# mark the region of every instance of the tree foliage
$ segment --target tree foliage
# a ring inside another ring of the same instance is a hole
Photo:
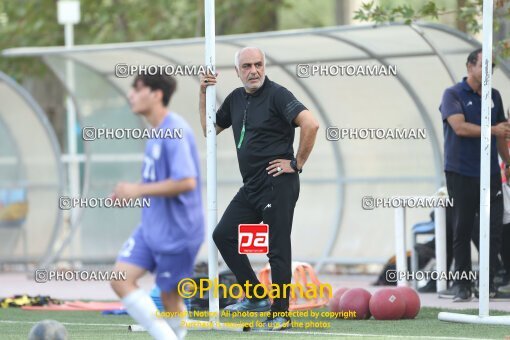
[[[75,44],[93,44],[186,38],[204,35],[203,13],[203,0],[80,0],[81,22],[74,27],[74,36]],[[57,22],[57,0],[0,0],[0,50],[15,47],[38,46],[64,46],[64,27]],[[280,7],[289,6],[284,0],[273,0],[261,6],[258,0],[216,0],[216,22],[217,34],[233,34],[273,30],[277,29],[277,12]],[[0,58],[0,69],[18,79],[26,75],[38,75],[46,70],[37,58]]]
[[[387,6],[377,5],[374,0],[363,2],[359,9],[355,11],[353,18],[361,21],[379,24],[397,22],[402,22],[409,24],[422,19],[437,19],[441,16],[447,14],[455,13],[458,17],[465,25],[467,33],[476,34],[480,32],[482,28],[482,23],[481,21],[483,0],[470,0],[462,1],[463,5],[455,9],[438,8],[435,1],[429,1],[417,8],[409,4],[394,6]],[[501,28],[501,21],[510,19],[510,2],[503,0],[495,0],[494,31],[496,34]],[[505,58],[510,57],[510,37],[500,41],[496,41],[495,53]]]

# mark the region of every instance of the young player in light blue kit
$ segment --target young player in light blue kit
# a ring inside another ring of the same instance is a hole
[[[143,207],[141,222],[120,251],[115,267],[115,271],[126,271],[127,281],[112,281],[111,286],[122,301],[128,313],[156,339],[182,339],[187,331],[181,327],[181,317],[158,318],[156,306],[148,294],[137,286],[137,281],[148,271],[155,273],[157,286],[161,289],[161,299],[166,312],[186,312],[185,306],[176,289],[178,283],[181,279],[192,276],[194,263],[197,253],[204,238],[204,221],[200,185],[199,159],[194,136],[190,127],[184,119],[173,112],[169,112],[167,106],[176,86],[175,78],[159,75],[151,76],[140,75],[135,79],[129,99],[133,111],[143,116],[153,129],[169,130],[180,133],[164,134],[173,138],[150,138],[146,145],[141,183],[117,183],[114,192],[114,198],[133,198],[146,197],[150,198],[150,207]]]

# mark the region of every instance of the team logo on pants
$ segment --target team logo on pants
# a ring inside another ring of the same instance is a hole
[[[269,239],[269,225],[265,224],[240,224],[238,228],[238,244],[239,254],[249,254],[253,253],[262,254],[267,254],[269,249],[268,243]]]

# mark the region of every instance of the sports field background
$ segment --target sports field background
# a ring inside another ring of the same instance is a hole
[[[446,7],[448,14],[434,18],[421,18],[416,31],[405,25],[382,25],[373,30],[372,21],[361,22],[353,16],[364,0],[291,0],[271,1],[243,0],[217,0],[216,25],[218,36],[260,34],[256,40],[237,37],[239,44],[256,41],[268,54],[267,76],[287,86],[317,114],[321,111],[321,131],[305,169],[293,229],[293,254],[296,260],[316,263],[334,234],[337,240],[329,255],[344,266],[329,264],[324,272],[337,273],[342,269],[341,275],[318,275],[321,282],[331,284],[335,290],[342,287],[367,289],[372,293],[381,287],[370,286],[376,275],[351,275],[355,273],[376,273],[394,252],[394,211],[390,209],[362,210],[361,199],[365,195],[430,195],[438,188],[437,177],[443,184],[442,157],[442,125],[437,108],[444,88],[451,85],[447,70],[459,81],[465,73],[465,58],[481,36],[459,21],[457,7],[475,2],[455,0],[436,0],[437,5]],[[118,301],[108,282],[60,282],[36,283],[33,276],[34,267],[54,245],[53,230],[63,237],[71,227],[69,215],[58,211],[58,193],[69,193],[69,185],[64,175],[68,163],[61,158],[68,152],[66,121],[66,56],[57,54],[42,56],[0,58],[0,70],[26,88],[50,124],[47,132],[31,109],[17,111],[13,104],[18,96],[10,87],[0,109],[0,189],[6,192],[29,189],[26,205],[30,207],[23,225],[27,234],[26,254],[17,228],[0,228],[0,271],[0,298],[21,294],[49,296],[59,300]],[[74,45],[102,44],[195,38],[203,35],[203,1],[175,0],[81,1],[81,22],[75,26]],[[398,339],[430,338],[437,339],[510,339],[510,327],[439,322],[437,316],[442,310],[478,314],[478,300],[460,304],[438,298],[436,294],[421,294],[422,309],[416,320],[378,321],[292,319],[296,321],[324,321],[332,323],[328,329],[294,329],[280,333],[209,331],[190,331],[185,339],[242,339],[246,338],[289,339],[383,338]],[[176,59],[203,63],[203,47],[185,42],[181,45],[152,47],[150,52],[131,47],[109,52],[94,60],[93,51],[76,55],[73,72],[79,80],[73,90],[83,126],[140,127],[145,124],[132,114],[125,97],[132,79],[112,78],[114,65],[126,57],[147,64]],[[90,209],[83,213],[77,231],[55,265],[79,270],[88,265],[112,265],[119,248],[139,221],[139,210]],[[27,311],[16,308],[0,309],[0,339],[26,339],[31,327],[43,319],[53,319],[65,324],[71,339],[151,339],[146,332],[128,332],[128,325],[135,323],[130,316],[103,315],[94,311]],[[84,144],[77,128],[78,153],[111,157],[106,160],[80,163],[80,189],[90,197],[107,197],[118,181],[139,181],[144,142],[132,140]],[[56,22],[56,0],[0,2],[0,37],[0,51],[32,46],[62,46],[64,41],[63,27]],[[370,54],[396,64],[401,78],[381,78],[297,77],[294,62],[339,63],[381,62]],[[390,141],[342,140],[339,144],[340,153],[324,134],[331,125],[354,127],[425,127],[437,135],[424,141]],[[241,184],[231,133],[218,137],[218,217]],[[179,79],[178,90],[169,107],[182,114],[195,131],[202,159],[202,176],[205,180],[205,145],[196,111],[198,84],[194,78]],[[223,98],[240,83],[231,64],[235,44],[218,43],[216,60],[221,72],[218,98]],[[506,113],[510,97],[510,59],[499,57],[493,83],[502,93]],[[494,42],[510,41],[510,17],[503,17],[501,9],[494,18],[502,29],[495,33]],[[407,229],[417,222],[428,221],[430,209],[407,209]],[[379,4],[392,6],[411,5],[417,12],[428,0],[375,0]],[[510,315],[510,301],[490,301],[491,315]],[[148,274],[139,282],[142,288],[150,292],[155,280]],[[207,245],[203,245],[199,260],[207,260]],[[510,0],[494,2],[510,10]],[[266,264],[266,258],[253,256],[259,266]],[[302,36],[281,30],[307,30]],[[439,48],[434,52],[423,38],[427,38]],[[278,32],[270,39],[262,35],[271,31]],[[333,32],[328,26],[337,26],[341,29]],[[477,20],[481,12],[471,11]],[[40,156],[49,164],[40,164]],[[364,269],[351,271],[357,265]],[[338,236],[331,231],[338,227]]]

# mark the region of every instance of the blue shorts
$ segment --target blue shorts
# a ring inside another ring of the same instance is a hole
[[[117,258],[117,262],[123,262],[132,264],[150,271],[156,275],[156,283],[160,290],[166,292],[174,290],[181,279],[192,277],[193,273],[194,264],[200,245],[194,245],[189,247],[178,253],[164,253],[152,251],[145,241],[140,227],[138,227],[124,244]]]

